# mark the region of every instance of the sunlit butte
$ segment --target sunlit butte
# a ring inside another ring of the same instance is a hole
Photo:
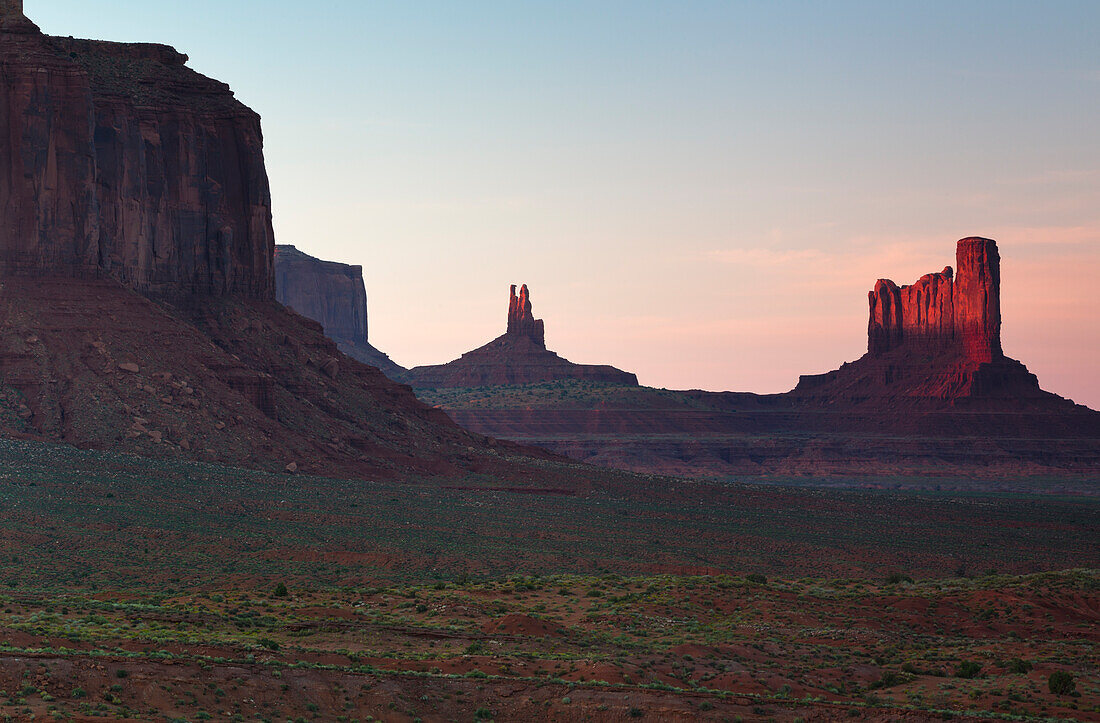
[[[550,348],[577,362],[615,365],[654,387],[777,392],[793,388],[800,375],[827,371],[866,352],[868,292],[881,277],[904,285],[954,262],[955,240],[972,235],[997,239],[1002,257],[1003,351],[1026,364],[1047,390],[1100,408],[1100,294],[1100,43],[1100,4],[1091,2],[841,3],[482,3],[278,2],[102,3],[26,0],[27,13],[50,35],[168,43],[189,54],[193,68],[231,84],[238,97],[261,114],[278,240],[316,256],[364,266],[372,343],[405,367],[446,362],[502,333],[510,283],[528,283]]]

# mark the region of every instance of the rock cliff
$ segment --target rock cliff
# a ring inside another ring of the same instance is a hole
[[[276,294],[278,301],[300,314],[321,324],[327,336],[337,342],[340,349],[353,358],[379,368],[388,376],[395,378],[405,370],[368,342],[367,298],[362,273],[362,267],[321,260],[304,253],[291,245],[278,245],[275,249]]]
[[[368,478],[484,473],[499,478],[539,479],[530,451],[468,433],[372,367],[345,356],[317,323],[289,311],[275,300],[274,243],[259,116],[236,100],[228,86],[187,69],[185,56],[168,47],[47,37],[23,15],[18,1],[0,0],[0,323],[0,434],[155,457],[180,457],[269,470]],[[361,316],[346,329],[365,342],[365,302],[348,310]]]
[[[259,116],[235,99],[229,87],[185,67],[187,57],[164,45],[117,43],[45,36],[22,14],[18,3],[7,3],[0,21],[0,169],[0,203],[5,219],[0,228],[0,275],[62,274],[82,278],[113,277],[132,289],[154,296],[235,294],[257,298],[273,298],[271,202],[263,155]]]
[[[868,335],[868,352],[876,357],[903,346],[938,353],[954,351],[967,360],[977,363],[987,363],[1003,357],[1000,340],[1000,260],[995,240],[974,237],[958,241],[956,256],[958,273],[956,278],[950,266],[941,272],[926,275],[912,285],[899,287],[890,280],[880,279],[869,295],[870,315]]]
[[[1000,284],[1000,258],[995,240],[973,237],[959,240],[956,253],[957,273],[947,266],[942,272],[926,275],[911,285],[900,286],[881,278],[869,295],[868,353],[860,359],[827,374],[803,376],[792,395],[827,402],[894,399],[959,401],[983,398],[986,405],[998,399],[1012,407],[1027,399],[1045,400],[1051,396],[1040,390],[1037,379],[1019,362],[1004,356],[1001,345]]]
[[[605,365],[591,365],[575,364],[546,349],[543,321],[534,317],[528,288],[523,284],[517,296],[516,285],[511,285],[506,331],[503,335],[447,364],[417,367],[408,371],[402,378],[414,387],[432,388],[519,385],[566,380],[578,380],[634,386],[638,384],[636,375]]]

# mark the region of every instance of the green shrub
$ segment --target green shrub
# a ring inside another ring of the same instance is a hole
[[[489,720],[493,718],[493,714],[488,708],[484,707],[479,707],[474,714],[475,719],[480,720]]]
[[[762,574],[757,573],[753,573],[746,576],[745,579],[749,582],[756,584],[766,584],[767,580],[766,576]]]
[[[1033,666],[1030,662],[1018,658],[1014,658],[1008,662],[1007,667],[1010,673],[1017,674],[1024,674],[1029,673]]]
[[[886,585],[894,585],[904,583],[913,583],[913,578],[901,573],[891,573],[886,579]]]
[[[1064,695],[1071,696],[1076,693],[1076,685],[1072,674],[1066,671],[1056,671],[1048,677],[1048,685],[1050,692],[1056,695]]]
[[[274,597],[278,597],[283,598],[288,596],[288,589],[284,583],[280,582],[276,587],[273,593]]]
[[[971,679],[979,677],[983,667],[978,663],[973,661],[962,661],[956,668],[955,673],[955,677],[967,679]]]

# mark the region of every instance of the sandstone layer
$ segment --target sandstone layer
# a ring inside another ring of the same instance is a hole
[[[276,295],[279,302],[298,313],[321,324],[326,335],[337,343],[342,352],[362,362],[379,368],[389,377],[396,378],[405,370],[368,342],[367,298],[361,266],[325,261],[306,254],[291,245],[277,245],[275,251]]]
[[[562,358],[545,347],[544,321],[534,318],[528,287],[523,285],[518,295],[514,284],[510,289],[506,333],[485,345],[464,354],[457,360],[441,365],[415,367],[401,377],[414,387],[435,388],[459,388],[526,384],[573,380],[580,380],[612,384],[637,385],[637,376],[607,365],[577,364]]]
[[[0,168],[0,204],[5,218],[0,228],[0,275],[61,274],[82,279],[109,276],[142,293],[171,296],[235,294],[258,298],[273,297],[271,205],[259,116],[235,99],[229,87],[186,68],[187,57],[164,45],[102,42],[45,36],[11,3],[0,20]]]

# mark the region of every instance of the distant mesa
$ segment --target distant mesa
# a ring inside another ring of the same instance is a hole
[[[368,338],[367,296],[361,266],[322,260],[306,254],[292,245],[276,245],[275,252],[276,297],[279,302],[300,314],[321,324],[325,334],[336,342],[341,351],[355,359],[378,368],[391,378],[395,378],[405,371],[385,354],[370,344]]]
[[[607,365],[587,365],[573,363],[546,349],[544,322],[534,317],[528,286],[522,285],[517,296],[516,285],[511,285],[506,332],[486,345],[464,354],[458,359],[443,365],[423,366],[410,369],[403,379],[415,387],[436,388],[497,386],[531,384],[567,380],[581,380],[626,385],[638,385],[637,376]]]
[[[904,286],[880,279],[869,294],[868,345],[866,355],[826,374],[803,376],[795,389],[783,394],[608,388],[595,405],[582,385],[566,386],[552,395],[524,395],[480,389],[466,393],[420,391],[425,401],[441,401],[447,414],[472,431],[545,447],[580,460],[643,472],[726,477],[739,474],[842,475],[924,474],[995,477],[1055,474],[1100,475],[1100,414],[1043,390],[1023,364],[1004,355],[1001,344],[1000,259],[995,241],[968,237],[958,242],[955,265]]]

